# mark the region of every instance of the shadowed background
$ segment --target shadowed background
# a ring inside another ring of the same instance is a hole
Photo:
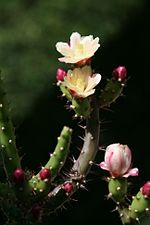
[[[99,36],[101,46],[94,56],[93,66],[102,76],[111,77],[112,70],[117,66],[122,65],[126,66],[128,73],[128,81],[124,93],[124,97],[120,98],[111,108],[111,111],[102,111],[102,119],[101,144],[105,146],[108,144],[118,142],[128,144],[133,153],[133,164],[140,169],[140,177],[132,180],[137,188],[146,180],[149,178],[149,104],[150,91],[149,84],[150,80],[149,76],[150,28],[149,4],[147,1],[133,0],[96,0],[92,1],[88,0],[63,0],[59,1],[21,0],[16,0],[10,1],[0,0],[0,67],[2,74],[10,105],[10,111],[15,128],[17,143],[20,155],[23,156],[22,162],[23,166],[35,170],[45,163],[55,146],[56,142],[63,125],[67,125],[75,128],[74,134],[77,134],[78,128],[71,112],[67,111],[64,106],[65,101],[60,98],[60,93],[56,85],[55,75],[58,67],[64,67],[63,63],[59,63],[57,59],[60,55],[55,48],[56,41],[68,41],[71,33],[77,31],[83,35],[87,35],[91,34],[95,37]],[[88,191],[83,191],[75,196],[78,202],[73,202],[67,206],[67,210],[60,212],[49,222],[45,222],[46,225],[51,222],[55,225],[62,223],[81,224],[100,222],[104,218],[105,224],[114,222],[114,224],[121,225],[117,212],[109,213],[115,207],[111,201],[107,201],[105,197],[107,193],[107,185],[102,178],[106,173],[94,167],[93,175],[88,183]],[[74,138],[75,146],[78,146],[78,138]],[[103,152],[99,152],[101,161],[103,158]]]

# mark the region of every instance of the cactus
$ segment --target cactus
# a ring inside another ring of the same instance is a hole
[[[110,197],[118,204],[119,204],[123,202],[125,197],[127,193],[127,180],[124,178],[109,178],[108,181],[108,188],[109,192],[108,197]]]
[[[105,108],[109,107],[116,99],[120,97],[124,89],[126,82],[127,72],[125,66],[120,66],[114,69],[111,76],[107,79],[103,90],[99,93],[101,77],[100,73],[95,73],[91,65],[92,58],[97,49],[100,47],[99,38],[95,38],[91,35],[83,37],[75,31],[70,38],[70,44],[59,42],[56,45],[56,49],[64,56],[58,60],[71,65],[67,72],[59,68],[56,74],[57,86],[62,94],[66,99],[69,106],[73,111],[78,122],[83,122],[85,131],[81,150],[75,159],[70,162],[70,152],[72,158],[72,147],[71,143],[72,139],[73,129],[68,126],[64,126],[57,140],[56,147],[48,160],[38,173],[34,174],[29,169],[23,170],[15,141],[15,135],[13,125],[9,113],[9,108],[4,91],[2,79],[0,81],[0,134],[1,158],[2,164],[6,177],[0,184],[0,205],[6,218],[6,224],[17,225],[24,224],[22,225],[31,224],[42,224],[44,217],[48,217],[58,209],[62,208],[64,204],[70,201],[75,192],[79,191],[81,188],[86,189],[86,180],[92,166],[97,164],[95,160],[99,147],[100,141],[100,111]],[[115,143],[107,146],[105,153],[104,161],[98,164],[100,168],[110,173],[106,179],[108,183],[108,198],[111,198],[114,202],[122,223],[130,225],[138,222],[145,218],[149,211],[150,205],[150,184],[148,181],[133,198],[129,199],[128,176],[138,176],[138,168],[131,168],[132,162],[132,158],[131,151],[128,146],[119,143]],[[65,171],[66,163],[69,168]]]
[[[133,197],[133,200],[130,206],[129,207],[130,214],[129,214],[131,218],[136,220],[139,221],[140,221],[140,220],[143,216],[144,215],[149,212],[150,204],[150,200],[148,196],[144,196],[141,191],[139,191],[136,196]]]
[[[6,95],[4,90],[2,77],[0,75],[0,148],[1,156],[0,156],[3,162],[3,166],[8,179],[11,180],[12,174],[15,169],[21,167],[20,163],[20,159],[17,150],[15,140],[14,128],[10,117],[9,114],[8,101],[7,103]]]
[[[101,108],[106,108],[110,106],[113,102],[115,102],[118,97],[120,97],[120,96],[123,91],[124,85],[125,85],[125,81],[119,81],[113,77],[110,79],[108,79],[107,83],[104,89],[105,90],[101,90],[101,94],[99,98],[100,109]]]
[[[138,221],[139,223],[143,218],[144,216],[148,215],[150,208],[150,181],[148,181],[142,186],[144,187],[141,187],[139,191],[136,195],[135,197],[134,195],[131,205],[130,204],[129,209],[130,213],[129,214],[131,218]]]
[[[64,126],[60,135],[58,138],[58,142],[54,151],[51,155],[49,160],[45,166],[44,167],[44,168],[49,169],[51,174],[50,177],[48,177],[44,179],[42,179],[40,173],[43,169],[36,175],[32,175],[34,176],[29,180],[29,186],[36,192],[43,193],[44,191],[48,192],[50,189],[50,184],[55,178],[59,173],[64,164],[67,157],[69,153],[69,149],[71,140],[72,129],[68,127]]]

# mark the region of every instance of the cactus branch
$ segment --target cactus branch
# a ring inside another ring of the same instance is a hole
[[[51,155],[49,160],[44,167],[45,168],[49,169],[51,172],[51,176],[50,180],[46,179],[42,180],[40,177],[40,173],[36,174],[38,175],[33,176],[29,182],[29,186],[35,191],[39,191],[39,193],[43,193],[43,191],[48,192],[50,188],[50,182],[52,182],[59,173],[61,169],[64,164],[69,153],[69,149],[71,141],[72,129],[66,126],[64,126],[59,137],[58,138],[58,142],[54,151]]]
[[[106,85],[104,89],[101,93],[99,98],[99,102],[100,108],[104,108],[109,107],[111,103],[115,102],[116,100],[121,94],[124,88],[126,80],[122,81],[119,81],[113,77],[112,78],[108,80]]]
[[[4,90],[3,89],[3,85],[2,78],[0,78],[0,146],[1,156],[3,161],[4,169],[8,179],[10,179],[14,170],[19,167],[21,167],[20,163],[20,159],[16,148],[16,144],[15,140],[14,129],[9,114],[8,105]]]
[[[97,105],[97,98],[94,96],[91,102],[92,111],[89,117],[86,122],[86,128],[85,132],[84,143],[80,154],[78,158],[74,164],[72,170],[73,171],[81,176],[81,175],[85,176],[87,175],[98,150],[99,140],[100,125],[99,118],[99,109]]]
[[[86,123],[86,127],[84,141],[83,146],[78,158],[75,162],[71,170],[70,176],[68,181],[63,182],[53,189],[49,194],[49,206],[53,212],[54,208],[55,209],[59,208],[65,203],[70,200],[71,196],[79,189],[88,173],[90,169],[97,152],[99,143],[99,133],[100,129],[99,116],[99,109],[97,106],[97,100],[96,96],[94,96],[91,102],[92,106],[92,110],[89,118],[87,119]],[[72,183],[73,188],[70,193],[66,193],[64,189],[64,185],[68,182]]]

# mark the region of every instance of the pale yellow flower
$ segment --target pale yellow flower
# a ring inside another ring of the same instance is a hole
[[[94,40],[92,35],[86,36],[82,36],[77,32],[73,32],[70,37],[70,42],[69,44],[65,42],[57,42],[56,47],[57,51],[61,53],[64,57],[59,58],[59,61],[67,63],[76,63],[82,60],[91,58],[100,46],[99,42],[99,38],[97,36]]]
[[[85,98],[93,94],[94,94],[96,85],[100,82],[101,78],[101,75],[97,73],[98,74],[93,74],[92,71],[91,67],[86,65],[87,66],[85,66],[81,68],[76,68],[73,70],[68,70],[67,75],[66,75],[62,84],[68,88],[73,96],[76,97],[81,98]]]

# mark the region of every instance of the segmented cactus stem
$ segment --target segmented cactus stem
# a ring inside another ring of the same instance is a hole
[[[86,176],[88,173],[91,167],[93,161],[96,155],[98,149],[99,141],[100,129],[99,112],[99,108],[96,106],[98,105],[97,101],[96,96],[94,96],[91,102],[91,105],[92,111],[87,121],[85,133],[84,142],[81,152],[78,158],[74,164],[72,170],[73,171],[81,176],[81,175]]]
[[[45,190],[45,192],[49,191],[50,187],[50,182],[52,182],[59,173],[64,164],[69,153],[69,149],[71,141],[72,129],[66,126],[64,126],[59,137],[58,138],[58,142],[54,151],[51,155],[49,160],[45,166],[42,168],[46,168],[50,170],[51,176],[50,175],[49,179],[41,179],[40,172],[36,175],[32,177],[32,178],[29,182],[29,184],[34,191],[37,191],[43,193]]]
[[[8,179],[10,180],[12,176],[13,171],[17,168],[19,168],[21,167],[20,160],[16,146],[16,144],[14,130],[12,122],[10,118],[7,100],[6,97],[3,86],[4,85],[1,76],[0,79],[0,149],[1,155],[0,153],[3,163],[4,169],[6,173]]]
[[[116,100],[121,94],[124,88],[125,84],[125,80],[121,81],[119,81],[113,77],[112,78],[108,80],[106,85],[104,89],[105,90],[102,90],[99,98],[99,102],[100,108],[105,108],[109,107],[112,103],[116,101]]]
[[[129,208],[130,213],[129,214],[131,218],[139,222],[140,222],[140,221],[143,217],[144,216],[148,215],[150,208],[150,198],[148,196],[144,195],[143,195],[141,191],[139,191],[136,196],[134,196],[131,204]]]
[[[97,100],[95,96],[94,96],[91,103],[92,105],[92,111],[88,119],[87,120],[87,125],[86,127],[84,141],[83,146],[78,158],[75,162],[71,170],[71,174],[70,172],[69,177],[65,182],[63,182],[56,187],[48,194],[49,198],[49,207],[51,211],[55,211],[53,210],[59,208],[66,202],[69,201],[71,197],[78,189],[82,187],[84,188],[84,184],[85,178],[87,175],[92,165],[92,164],[97,152],[99,143],[99,133],[100,129],[99,116],[99,109],[97,106]],[[71,191],[68,192],[68,188],[66,190],[66,183],[68,187],[68,183],[70,184],[69,189],[70,190],[70,185],[71,187]]]

